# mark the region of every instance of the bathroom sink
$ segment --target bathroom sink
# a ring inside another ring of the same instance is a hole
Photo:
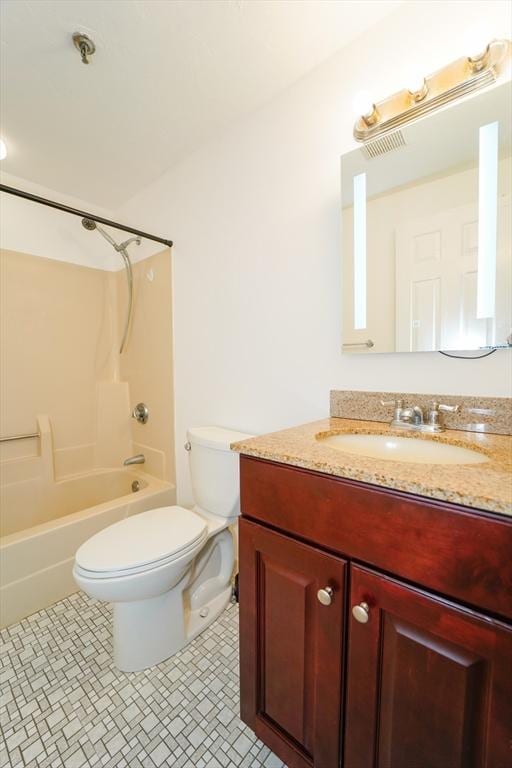
[[[470,449],[426,439],[422,439],[379,434],[333,434],[316,437],[322,444],[343,452],[373,458],[413,463],[434,464],[474,464],[487,462],[488,458],[483,454]]]

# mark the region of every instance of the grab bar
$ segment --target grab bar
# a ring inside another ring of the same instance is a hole
[[[374,346],[374,342],[370,339],[369,339],[364,342],[345,343],[341,346],[346,347],[359,347],[363,346],[364,347],[371,348]]]
[[[16,435],[12,436],[0,437],[0,443],[21,440],[26,439],[39,438],[41,433],[37,432],[35,433]]]

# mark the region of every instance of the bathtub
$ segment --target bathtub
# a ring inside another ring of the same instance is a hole
[[[156,478],[135,468],[94,470],[55,481],[38,474],[28,478],[11,477],[11,482],[2,487],[0,527],[0,624],[3,628],[78,590],[71,574],[74,556],[79,546],[99,530],[126,517],[152,508],[175,503],[175,487],[170,483]]]

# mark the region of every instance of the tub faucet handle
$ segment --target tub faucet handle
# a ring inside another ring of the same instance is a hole
[[[149,412],[148,408],[146,404],[142,402],[140,402],[133,408],[132,413],[132,417],[137,421],[142,424],[146,424],[149,418]]]

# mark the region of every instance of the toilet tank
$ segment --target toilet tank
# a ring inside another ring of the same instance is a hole
[[[251,435],[215,426],[189,428],[187,435],[190,446],[189,463],[193,494],[196,505],[205,511],[224,518],[230,518],[239,514],[239,455],[229,449],[231,443],[253,437]]]

